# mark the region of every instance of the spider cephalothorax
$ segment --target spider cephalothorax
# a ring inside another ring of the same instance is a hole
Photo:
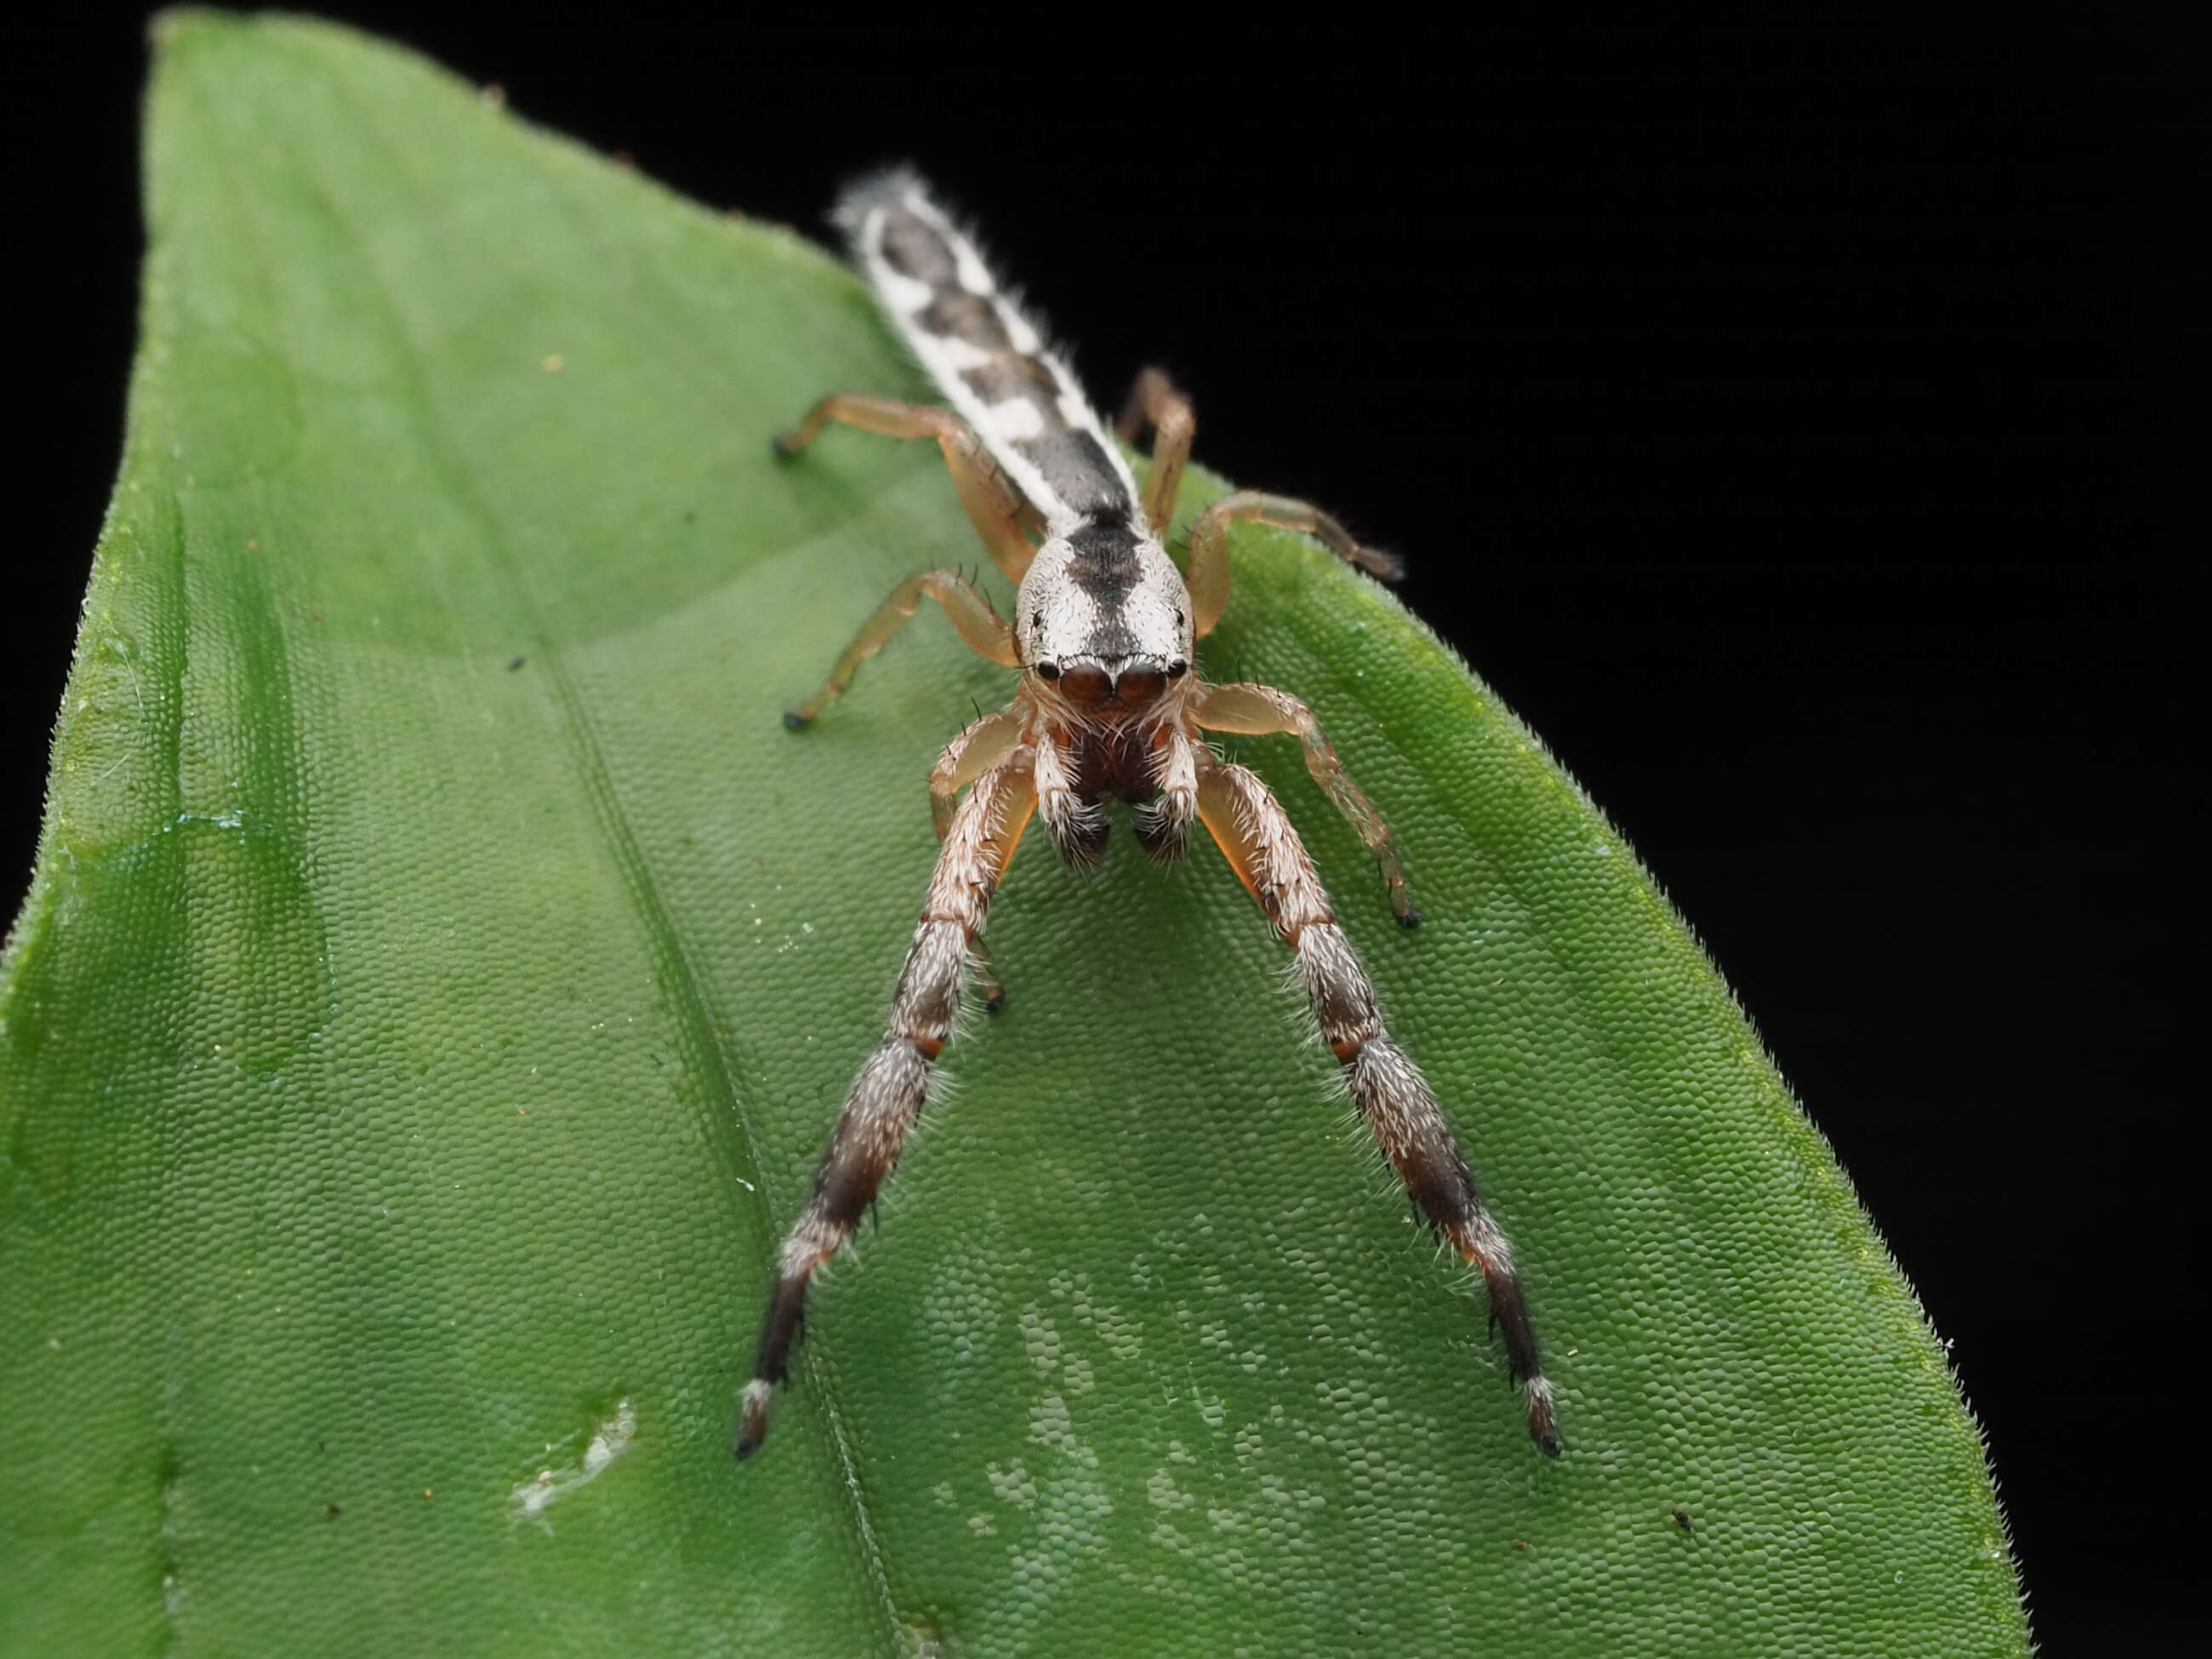
[[[1032,815],[1041,819],[1066,861],[1094,863],[1105,845],[1104,800],[1136,804],[1135,834],[1157,859],[1178,857],[1200,821],[1292,953],[1322,1036],[1340,1061],[1353,1101],[1428,1224],[1485,1278],[1511,1375],[1524,1389],[1529,1432],[1547,1453],[1559,1451],[1555,1414],[1508,1244],[1479,1199],[1468,1168],[1419,1069],[1386,1034],[1373,990],[1293,825],[1257,775],[1215,756],[1203,732],[1297,735],[1310,772],[1377,859],[1395,915],[1409,927],[1417,922],[1389,826],[1345,772],[1309,708],[1288,693],[1258,684],[1208,684],[1194,670],[1194,647],[1218,623],[1229,594],[1226,525],[1249,520],[1315,534],[1346,559],[1387,577],[1398,568],[1309,504],[1250,491],[1222,497],[1193,523],[1183,571],[1162,545],[1194,428],[1190,406],[1158,370],[1140,375],[1122,418],[1125,436],[1154,432],[1153,460],[1143,493],[1073,378],[916,177],[891,172],[849,189],[836,215],[890,318],[952,404],[949,410],[854,392],[828,396],[775,447],[792,457],[831,422],[939,443],[968,516],[995,561],[1020,586],[1011,623],[969,578],[939,568],[903,580],[848,647],[822,687],[784,716],[794,729],[811,721],[927,598],[939,602],[971,647],[1021,674],[1009,707],[974,721],[939,755],[929,783],[942,849],[881,1042],[857,1076],[820,1164],[809,1202],[787,1237],[735,1445],[743,1458],[763,1443],[774,1385],[784,1380],[812,1273],[843,1245],[895,1162],[951,1032],[970,963],[985,971],[989,1006],[1003,1000],[980,939],[994,890]]]

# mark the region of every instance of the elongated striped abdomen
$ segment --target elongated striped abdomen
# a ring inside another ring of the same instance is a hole
[[[1122,516],[1144,531],[1133,477],[1073,376],[998,283],[971,241],[931,198],[925,183],[909,172],[875,174],[846,190],[836,216],[849,237],[855,261],[872,282],[888,315],[957,413],[977,432],[1006,474],[1059,532],[1080,519]]]

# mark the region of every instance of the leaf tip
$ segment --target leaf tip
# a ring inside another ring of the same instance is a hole
[[[246,21],[237,14],[201,5],[168,6],[150,15],[145,23],[145,37],[149,46],[158,52],[171,51],[191,33],[212,33],[238,27]]]

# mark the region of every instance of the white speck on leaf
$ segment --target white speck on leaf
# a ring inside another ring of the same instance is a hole
[[[636,1433],[636,1417],[631,1403],[626,1399],[617,1402],[613,1418],[597,1423],[578,1466],[541,1468],[532,1480],[515,1486],[510,1495],[509,1504],[514,1520],[537,1521],[550,1532],[552,1528],[542,1518],[546,1508],[596,1479],[629,1447]]]

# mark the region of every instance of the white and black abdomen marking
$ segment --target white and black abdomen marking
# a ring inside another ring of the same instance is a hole
[[[890,173],[866,179],[846,190],[835,215],[886,311],[917,357],[1012,480],[1057,532],[1092,516],[1120,518],[1145,531],[1133,476],[1070,371],[998,284],[972,243],[929,198],[921,180],[908,173]]]

